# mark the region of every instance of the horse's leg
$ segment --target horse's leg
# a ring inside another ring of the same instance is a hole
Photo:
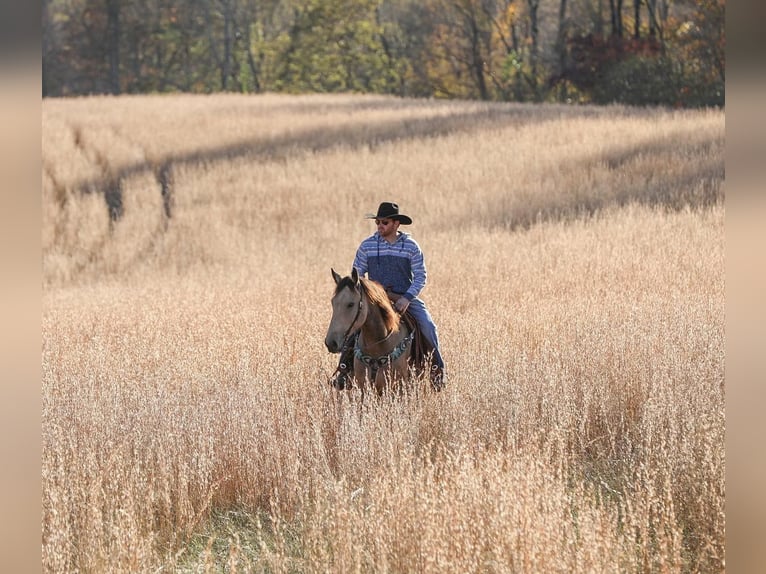
[[[355,358],[354,361],[354,383],[359,386],[362,403],[364,401],[366,388],[369,383],[370,385],[367,374],[367,370],[364,364],[360,361]]]
[[[403,383],[406,378],[406,370],[402,371],[400,362],[398,361],[389,365],[385,368],[384,375],[379,384],[384,392],[389,391],[401,396],[403,392]]]
[[[406,356],[402,356],[397,362],[394,372],[394,376],[397,382],[399,393],[401,396],[410,388],[406,387],[410,380],[410,375]]]
[[[376,392],[377,392],[378,396],[382,396],[385,392],[387,381],[387,373],[389,369],[385,368],[378,368],[372,383]]]

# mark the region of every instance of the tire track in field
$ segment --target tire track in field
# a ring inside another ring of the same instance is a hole
[[[511,231],[529,228],[537,222],[585,215],[590,216],[609,206],[622,206],[632,203],[663,207],[676,211],[687,207],[707,207],[722,199],[725,170],[723,149],[724,141],[723,135],[711,135],[692,141],[682,141],[678,138],[658,138],[637,143],[609,153],[577,158],[559,168],[564,173],[586,170],[596,174],[596,181],[612,193],[599,195],[598,190],[573,188],[564,190],[560,197],[545,205],[523,206],[509,210],[499,203],[488,207],[484,215],[490,227],[500,227]],[[662,165],[673,163],[673,174],[647,168],[650,165]],[[629,181],[623,185],[620,179],[628,177]],[[473,223],[465,219],[466,224]]]
[[[69,209],[72,198],[73,192],[83,193],[83,188],[64,183],[59,177],[53,164],[43,157],[42,164],[43,173],[49,178],[52,188],[52,196],[55,206],[56,216],[53,222],[53,245],[71,242],[67,232],[72,222],[72,217]],[[84,144],[81,127],[75,126],[72,130],[72,136],[75,147],[81,151],[87,157],[95,160],[102,169],[109,164],[103,154],[95,156],[89,154]],[[72,262],[74,273],[78,274],[84,271],[90,264],[91,257],[73,257]],[[109,241],[108,235],[102,235],[99,239],[90,245],[87,250],[89,254],[102,251]],[[109,193],[105,193],[105,197],[109,197]]]
[[[281,161],[303,154],[317,154],[341,147],[356,149],[366,148],[372,151],[391,142],[442,137],[461,132],[465,133],[531,123],[560,118],[562,110],[555,106],[533,112],[523,107],[488,106],[443,116],[397,120],[375,125],[361,124],[311,128],[272,137],[254,138],[203,150],[166,155],[162,158],[136,162],[120,167],[111,166],[108,157],[100,150],[91,148],[85,144],[81,129],[75,128],[75,144],[101,167],[101,175],[84,181],[77,187],[80,193],[103,193],[111,221],[118,222],[124,214],[122,181],[133,176],[152,173],[156,181],[162,200],[164,218],[172,219],[174,200],[173,170],[178,167],[221,162],[245,158],[263,162]],[[608,113],[604,111],[583,108],[581,116],[593,116]],[[316,109],[323,110],[323,104],[318,104]]]
[[[74,276],[86,271],[98,258],[93,256],[103,251],[110,241],[116,225],[124,214],[124,178],[120,172],[114,168],[107,154],[88,141],[81,126],[74,124],[71,128],[72,140],[76,149],[86,158],[99,168],[100,176],[83,183],[73,185],[62,182],[50,161],[43,159],[43,171],[50,181],[52,188],[52,197],[58,215],[53,223],[53,244],[67,243],[67,231],[71,223],[68,208],[74,193],[103,195],[109,218],[109,231],[87,247],[87,256],[73,258],[71,262]],[[162,217],[156,229],[150,232],[147,241],[130,256],[131,263],[140,259],[150,253],[157,241],[167,230],[172,204],[173,177],[168,163],[164,162],[155,165],[154,173],[162,199]],[[125,139],[119,130],[115,128],[115,135],[119,138]]]
[[[176,189],[174,174],[176,168],[230,161],[245,158],[257,162],[277,162],[307,154],[319,154],[339,148],[375,150],[381,146],[394,142],[439,138],[459,133],[470,133],[558,121],[564,116],[571,118],[596,118],[615,115],[614,109],[587,107],[574,109],[570,106],[551,105],[534,109],[521,105],[476,105],[469,109],[443,115],[390,120],[379,124],[360,123],[308,128],[272,136],[255,137],[211,148],[180,153],[170,153],[160,157],[152,156],[142,144],[114,127],[115,135],[139,150],[144,159],[120,166],[114,165],[108,154],[108,149],[101,149],[87,141],[87,134],[81,126],[72,126],[72,135],[75,146],[98,167],[100,173],[73,186],[67,193],[102,194],[109,217],[109,228],[111,232],[125,214],[124,202],[125,181],[132,177],[150,173],[156,183],[161,202],[161,224],[152,232],[146,246],[139,249],[137,255],[151,249],[168,229],[174,210]],[[615,171],[636,155],[648,150],[626,150],[611,158],[594,158],[593,165],[606,163]],[[581,210],[583,206],[554,206],[545,207],[543,218],[564,217],[569,212]],[[326,113],[327,103],[320,103],[313,106],[302,104],[299,114]],[[514,214],[511,227],[528,226],[540,213],[527,218]],[[646,110],[627,108],[619,112],[619,117],[646,116]],[[346,106],[334,104],[333,111],[347,109],[350,114],[359,111],[357,102]],[[507,227],[509,223],[500,209],[494,215],[497,224]],[[388,105],[384,102],[377,106],[367,104],[366,109],[379,109]],[[585,206],[593,212],[602,205]],[[106,243],[111,233],[103,238]]]
[[[124,201],[125,179],[150,173],[156,181],[162,207],[161,224],[151,231],[146,243],[136,249],[129,259],[131,263],[147,256],[168,229],[173,215],[175,193],[174,172],[178,167],[211,164],[245,158],[261,162],[283,161],[304,154],[317,154],[341,147],[355,149],[366,148],[372,150],[391,142],[442,137],[459,132],[472,132],[501,126],[518,125],[541,121],[539,111],[534,114],[522,107],[506,108],[488,106],[443,116],[397,120],[375,125],[361,124],[311,128],[270,137],[258,137],[212,148],[184,153],[169,154],[161,158],[151,157],[144,146],[114,128],[115,136],[142,150],[143,160],[119,167],[113,165],[106,151],[89,142],[84,129],[78,125],[72,126],[72,137],[76,148],[99,168],[99,176],[84,180],[72,190],[81,194],[99,194],[103,196],[109,219],[109,233],[96,245],[92,246],[91,252],[103,251],[116,226],[125,214]],[[75,264],[75,274],[82,273],[97,258],[89,257]],[[561,112],[551,107],[551,119],[559,118]],[[359,111],[352,103],[350,111]],[[316,110],[322,110],[324,105],[320,103]],[[61,221],[62,230],[66,225],[66,221]],[[307,107],[301,113],[310,113]]]
[[[53,198],[57,213],[61,215],[55,218],[53,225],[53,243],[59,243],[64,234],[65,222],[63,216],[66,212],[69,200],[68,192],[65,185],[59,180],[52,165],[47,160],[43,159],[42,164],[43,173],[47,176],[51,183],[53,190]]]

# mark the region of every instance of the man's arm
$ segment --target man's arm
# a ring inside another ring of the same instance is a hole
[[[363,248],[364,243],[362,243],[357,250],[353,264],[353,268],[356,268],[359,275],[364,276],[368,269],[367,253]]]
[[[414,240],[410,240],[410,266],[413,276],[413,280],[411,285],[403,297],[410,301],[418,296],[426,284],[427,278],[427,273],[424,256],[419,246]]]

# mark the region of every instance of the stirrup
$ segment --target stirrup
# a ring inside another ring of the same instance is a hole
[[[340,363],[335,371],[328,381],[331,386],[337,390],[344,390],[350,374],[350,368],[344,363]]]
[[[446,384],[443,368],[438,365],[432,365],[429,375],[430,380],[433,387],[437,392],[443,390]]]
[[[345,390],[348,379],[349,374],[346,372],[337,371],[328,381],[331,386],[337,390]]]

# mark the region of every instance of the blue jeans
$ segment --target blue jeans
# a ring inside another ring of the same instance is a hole
[[[438,338],[437,329],[429,312],[426,307],[424,302],[420,298],[416,298],[411,301],[407,310],[413,317],[416,321],[420,329],[425,337],[434,348],[434,357],[438,365],[443,369],[444,363],[440,352]]]

